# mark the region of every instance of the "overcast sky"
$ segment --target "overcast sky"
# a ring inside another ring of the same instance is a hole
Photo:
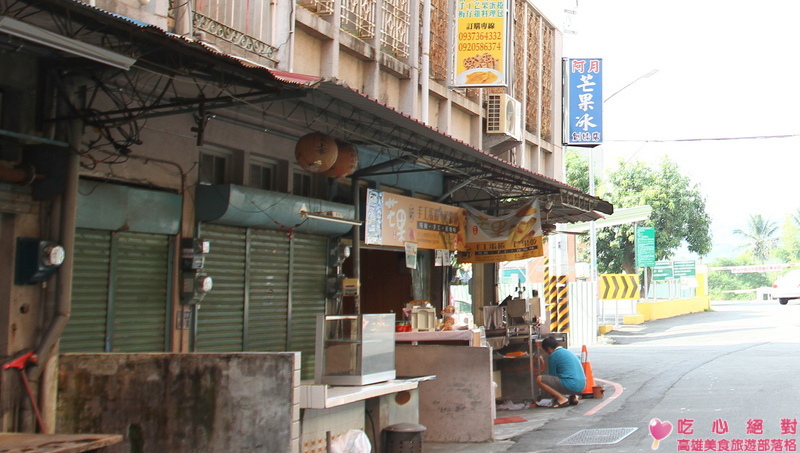
[[[699,182],[707,200],[707,211],[712,216],[715,248],[711,256],[727,255],[739,242],[731,230],[746,227],[749,214],[761,214],[781,225],[787,215],[800,208],[800,100],[800,58],[796,56],[800,40],[800,0],[763,0],[756,2],[735,2],[716,0],[578,0],[563,0],[561,4],[578,12],[566,22],[563,15],[556,20],[565,32],[564,56],[574,58],[603,58],[604,94],[606,98],[644,74],[658,70],[653,76],[642,78],[618,93],[604,105],[604,126],[603,165],[607,171],[616,165],[618,157],[656,162],[666,153],[694,182]],[[563,8],[554,8],[547,12],[551,17],[563,12]],[[545,0],[551,7],[559,2]],[[755,139],[736,139],[745,137],[763,137]]]

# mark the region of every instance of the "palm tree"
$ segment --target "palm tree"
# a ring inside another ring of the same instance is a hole
[[[746,239],[747,243],[739,247],[746,248],[754,257],[759,263],[764,263],[778,244],[779,239],[775,235],[778,229],[777,225],[772,221],[763,217],[759,214],[751,215],[748,224],[748,230],[746,231],[739,229],[734,230],[733,233],[742,236]]]

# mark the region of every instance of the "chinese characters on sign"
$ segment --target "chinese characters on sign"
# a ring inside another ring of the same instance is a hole
[[[367,190],[365,233],[365,243],[390,246],[407,247],[407,243],[414,243],[420,249],[433,249],[464,250],[465,244],[466,212],[461,208],[393,194],[371,189]]]
[[[564,88],[566,101],[565,106],[567,110],[564,114],[564,143],[568,145],[581,146],[596,146],[602,144],[602,59],[564,59],[565,65],[564,69],[566,84]]]
[[[456,26],[456,44],[453,86],[459,87],[492,86],[505,86],[507,70],[508,5],[506,1],[497,1],[457,0]]]
[[[468,207],[467,214],[466,251],[458,254],[458,261],[464,263],[494,263],[504,261],[510,261],[539,256],[543,256],[542,233],[539,205],[539,201],[535,200],[507,216],[497,217],[492,217]]]
[[[741,426],[736,426],[723,419],[716,419],[708,426],[697,425],[693,419],[679,419],[677,423],[677,434],[682,437],[677,438],[677,452],[686,452],[793,452],[797,451],[797,444],[795,436],[797,435],[797,418],[781,418],[776,426],[767,426],[764,419],[749,419]],[[711,435],[703,438],[701,433],[695,433],[702,428],[710,428]],[[743,436],[730,435],[738,428],[743,430]],[[777,428],[774,435],[766,435],[767,430]]]

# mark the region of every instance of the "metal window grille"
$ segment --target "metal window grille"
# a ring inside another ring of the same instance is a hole
[[[342,0],[341,22],[340,27],[346,32],[360,39],[369,39],[375,37],[375,0]]]
[[[301,6],[316,14],[321,16],[333,14],[334,0],[298,0],[297,5]]]
[[[431,72],[430,77],[435,80],[447,80],[448,41],[449,30],[448,9],[448,0],[431,0],[431,20],[430,61]],[[421,50],[420,55],[423,55]]]
[[[269,37],[271,32],[270,27],[271,21],[269,3],[256,0],[195,0],[193,19],[195,28],[260,56],[271,59],[277,49],[263,41]]]
[[[382,50],[387,53],[399,58],[404,58],[408,56],[409,47],[408,42],[408,34],[410,25],[409,0],[384,0],[382,6],[384,23],[383,24],[381,40]]]
[[[527,47],[526,54],[528,55],[526,73],[527,73],[526,92],[526,129],[534,132],[538,131],[539,113],[540,75],[540,66],[541,59],[540,55],[541,41],[540,35],[541,17],[535,14],[532,10],[528,10],[527,17]]]
[[[542,46],[542,72],[541,115],[541,127],[540,134],[541,138],[550,141],[553,135],[553,108],[554,86],[554,76],[553,65],[555,64],[554,57],[554,48],[555,34],[554,29],[543,24],[542,29]]]

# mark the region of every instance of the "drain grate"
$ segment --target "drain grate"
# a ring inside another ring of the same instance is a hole
[[[582,430],[557,443],[557,445],[570,445],[574,446],[587,445],[616,444],[639,428],[634,427],[632,428],[618,428],[590,429]]]

